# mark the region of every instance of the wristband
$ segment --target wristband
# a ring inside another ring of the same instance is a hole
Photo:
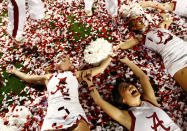
[[[88,86],[88,90],[91,91],[94,89],[92,88],[96,86],[92,85],[90,86]]]

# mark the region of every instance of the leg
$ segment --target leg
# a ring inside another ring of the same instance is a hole
[[[185,91],[187,94],[187,67],[184,67],[184,68],[175,73],[174,78],[178,83]]]
[[[83,120],[80,120],[78,124],[72,131],[90,131],[90,130],[87,123]]]
[[[15,38],[20,39],[18,38],[22,37],[22,35],[24,28],[25,18],[26,20],[25,11],[25,0],[9,0],[8,9],[9,22],[8,26],[8,30],[7,32],[12,36]]]
[[[40,0],[28,0],[29,10],[30,16],[32,19],[36,19],[35,20],[44,18],[44,13],[45,11],[43,2]]]

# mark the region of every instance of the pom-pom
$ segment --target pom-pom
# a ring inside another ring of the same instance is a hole
[[[20,128],[20,127],[24,127],[24,122],[25,124],[28,120],[28,117],[32,116],[31,115],[31,111],[30,113],[29,109],[24,106],[16,106],[13,112],[10,112],[10,117],[8,119],[10,126],[15,126],[15,125]]]
[[[87,63],[96,65],[96,64],[100,63],[100,62],[108,57],[108,55],[112,54],[112,43],[111,45],[108,41],[103,39],[104,38],[100,38],[95,41],[91,42],[92,43],[88,46],[86,48],[84,52],[84,58]]]
[[[145,17],[149,22],[153,22],[153,21],[150,15],[144,12],[144,10],[140,5],[140,4],[133,2],[135,3],[129,3],[128,5],[124,4],[123,4],[119,10],[120,13],[122,13],[124,17],[136,18],[139,17]]]

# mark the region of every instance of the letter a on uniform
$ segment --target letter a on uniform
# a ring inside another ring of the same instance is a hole
[[[170,127],[166,128],[163,124],[163,122],[161,119],[160,121],[155,111],[153,114],[154,115],[152,115],[148,117],[145,118],[151,119],[149,118],[153,118],[153,126],[150,127],[155,131],[157,131],[157,129],[160,125],[165,131],[170,131]],[[157,122],[157,123],[156,124],[156,122]]]

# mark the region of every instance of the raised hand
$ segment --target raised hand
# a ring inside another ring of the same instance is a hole
[[[85,70],[82,74],[82,79],[87,82],[88,86],[93,85],[92,78],[92,70]]]
[[[15,73],[17,70],[15,66],[13,65],[9,66],[8,65],[6,72],[8,73],[15,74]]]

